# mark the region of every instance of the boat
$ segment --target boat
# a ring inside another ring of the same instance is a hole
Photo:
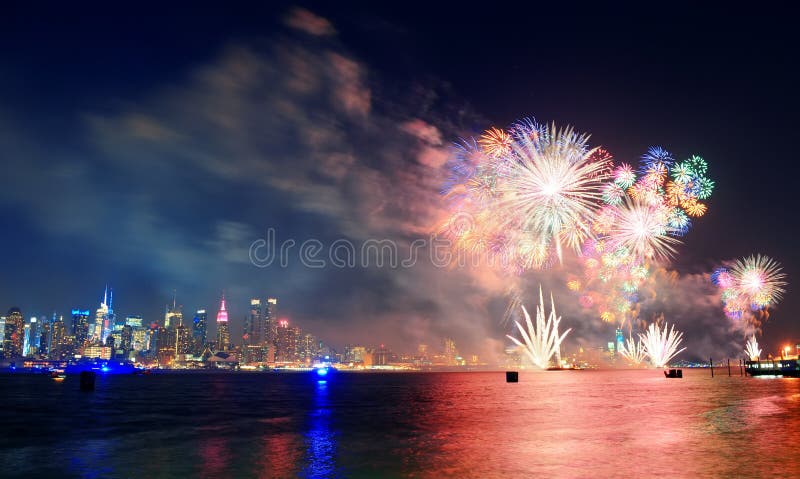
[[[800,377],[800,361],[796,358],[784,358],[782,359],[777,359],[755,360],[745,361],[745,372],[752,376],[772,376],[795,377]]]
[[[663,371],[664,374],[666,378],[682,378],[682,370],[680,369],[670,369],[667,371]]]
[[[62,369],[55,369],[51,370],[50,375],[52,379],[58,382],[63,381],[66,377],[65,371]]]

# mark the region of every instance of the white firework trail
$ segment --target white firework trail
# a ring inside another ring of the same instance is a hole
[[[560,354],[560,346],[563,340],[571,330],[571,328],[559,336],[558,328],[561,318],[556,313],[553,297],[551,293],[551,310],[545,321],[544,303],[542,289],[540,285],[540,297],[536,312],[536,326],[534,327],[530,316],[524,306],[521,306],[526,320],[527,330],[517,321],[514,321],[523,339],[524,343],[508,334],[507,337],[524,350],[534,365],[542,369],[547,369],[550,365],[551,358],[555,356],[557,365],[560,366],[561,359]]]

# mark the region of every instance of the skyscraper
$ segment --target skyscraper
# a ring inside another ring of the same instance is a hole
[[[5,334],[5,325],[6,317],[2,316],[4,317],[0,317],[0,358],[4,358],[5,357],[4,352],[5,343],[4,345]]]
[[[68,353],[67,348],[67,338],[65,325],[62,317],[60,317],[50,325],[51,331],[49,346],[49,350],[47,353],[49,358],[55,360],[61,359]]]
[[[103,299],[95,314],[95,320],[93,329],[90,335],[92,340],[104,343],[109,332],[110,333],[108,312],[109,314],[108,299],[108,287],[106,286]]]
[[[176,352],[176,334],[174,329],[170,330],[163,326],[157,327],[156,343],[158,362],[162,365],[167,365],[171,363],[175,356]]]
[[[445,363],[448,365],[453,365],[457,364],[457,359],[456,359],[459,355],[457,350],[455,344],[454,340],[450,338],[444,338],[444,351]]]
[[[24,318],[19,308],[13,307],[7,313],[5,326],[3,350],[6,358],[17,358],[22,357],[24,341]]]
[[[164,323],[164,327],[168,329],[172,329],[176,328],[180,324],[182,324],[182,306],[176,304],[176,297],[174,293],[173,299],[173,303],[171,307],[167,305],[166,309]]]
[[[75,338],[75,348],[81,348],[89,337],[89,323],[90,311],[88,310],[73,309],[71,312],[72,314],[72,322],[73,334]]]
[[[275,354],[275,360],[278,362],[295,362],[297,359],[297,354],[298,338],[300,333],[300,329],[296,327],[290,327],[287,320],[280,320],[278,323]]]
[[[277,316],[277,298],[268,298],[263,312],[264,320],[264,325],[266,341],[270,347],[274,347],[277,339],[277,329],[278,325]]]
[[[260,345],[266,340],[264,324],[264,317],[262,309],[261,300],[257,298],[250,299],[250,308],[248,316],[246,319],[246,326],[245,330],[246,344],[251,345]]]
[[[319,344],[316,338],[310,334],[304,334],[300,339],[298,346],[298,357],[300,361],[309,364],[313,362],[316,359],[319,348]]]
[[[30,355],[30,345],[31,341],[30,332],[30,324],[24,324],[24,331],[23,348],[22,355],[26,357]]]
[[[121,334],[120,348],[123,352],[123,355],[126,359],[129,358],[130,353],[133,349],[133,325],[127,324],[122,327]]]
[[[192,351],[194,355],[201,355],[205,347],[207,340],[207,314],[205,309],[196,310],[196,313],[193,319],[192,330],[192,344],[193,342]]]
[[[47,356],[49,355],[50,342],[52,337],[51,334],[51,329],[52,325],[48,322],[43,322],[39,327],[39,341],[38,339],[39,347],[39,354]]]
[[[30,333],[28,349],[29,347],[29,355],[41,354],[40,346],[41,336],[41,324],[47,322],[46,316],[42,316],[41,321],[35,317],[30,317]],[[55,320],[55,314],[53,319]],[[46,348],[46,343],[44,349]]]
[[[224,292],[221,301],[220,309],[217,314],[216,322],[217,322],[218,335],[217,346],[220,351],[227,351],[230,347],[230,334],[228,326],[228,314],[226,310]]]
[[[109,297],[107,318],[107,322],[105,325],[107,332],[104,334],[110,334],[110,332],[116,329],[117,323],[116,316],[114,312],[113,305],[113,288],[109,288]],[[125,323],[120,323],[119,326],[121,327]]]
[[[192,341],[191,330],[185,326],[181,323],[175,328],[176,342],[176,356],[190,354],[192,349]]]

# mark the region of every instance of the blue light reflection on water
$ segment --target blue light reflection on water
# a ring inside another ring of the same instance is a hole
[[[305,435],[306,453],[306,466],[303,472],[303,477],[314,478],[328,478],[336,476],[336,455],[337,445],[335,435],[331,428],[331,418],[332,410],[328,395],[328,381],[320,379],[316,381],[313,406],[309,419],[309,428]]]

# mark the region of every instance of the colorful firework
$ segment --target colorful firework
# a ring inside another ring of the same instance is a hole
[[[591,226],[594,237],[585,242],[582,251],[584,273],[581,294],[593,293],[589,308],[594,308],[604,321],[615,321],[622,324],[636,313],[635,303],[639,300],[637,291],[648,278],[653,267],[663,266],[677,254],[677,247],[692,225],[691,218],[702,216],[708,206],[698,202],[700,192],[707,198],[713,188],[713,182],[705,177],[707,166],[701,157],[696,156],[677,164],[670,153],[661,147],[653,147],[643,156],[637,173],[628,164],[622,164],[613,170],[613,182],[604,185],[603,199],[607,206],[598,211]]]
[[[716,269],[711,275],[711,281],[723,291],[721,295],[726,315],[732,319],[739,319],[754,312],[765,310],[775,305],[781,300],[787,284],[785,280],[786,276],[778,262],[766,256],[754,255],[735,261],[730,266]]]
[[[504,131],[494,127],[484,132],[481,136],[478,142],[485,153],[493,157],[498,158],[502,157],[510,153],[513,142],[510,134]]]
[[[557,367],[561,365],[560,346],[563,340],[572,329],[569,329],[559,336],[558,328],[561,318],[556,313],[553,297],[551,293],[551,310],[545,322],[545,315],[542,289],[540,285],[540,297],[536,312],[536,327],[532,322],[530,316],[524,306],[521,306],[526,321],[527,331],[517,320],[515,323],[525,343],[510,335],[506,336],[523,349],[534,365],[542,369],[550,368],[550,361],[554,356]]]
[[[642,157],[637,168],[624,163],[614,166],[610,152],[602,148],[589,146],[588,136],[572,129],[540,124],[527,117],[507,129],[489,128],[476,139],[469,138],[456,145],[449,165],[451,174],[443,189],[452,213],[440,229],[458,252],[471,254],[473,265],[479,261],[513,274],[564,264],[564,251],[573,251],[583,264],[583,275],[568,278],[568,288],[577,294],[581,305],[594,311],[604,321],[622,324],[638,316],[639,289],[650,279],[653,268],[664,267],[677,253],[677,247],[696,219],[705,214],[714,183],[707,176],[708,164],[698,155],[679,162],[663,147],[652,147]]]
[[[567,128],[540,125],[529,119],[518,121],[507,132],[494,127],[484,132],[478,140],[469,139],[457,144],[450,165],[451,174],[442,191],[450,202],[454,215],[470,215],[473,219],[470,229],[453,231],[450,227],[452,220],[447,221],[441,231],[452,239],[457,249],[500,259],[503,266],[514,272],[543,268],[563,259],[563,249],[569,248],[579,253],[584,241],[592,236],[591,227],[596,211],[602,203],[604,182],[611,179],[611,157],[605,149],[588,147],[588,136]],[[622,186],[608,194],[624,195]]]

